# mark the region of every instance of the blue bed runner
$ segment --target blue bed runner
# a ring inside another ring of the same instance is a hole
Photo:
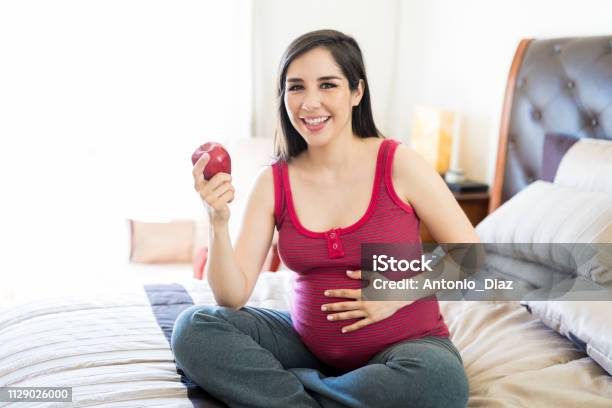
[[[189,294],[182,285],[174,283],[172,284],[164,284],[144,285],[144,287],[157,322],[164,334],[170,346],[170,344],[174,323],[181,312],[194,304],[193,300]],[[195,408],[225,408],[227,405],[213,397],[196,384],[187,378],[179,365],[175,361],[177,372],[181,376],[181,381],[187,389],[187,395]]]

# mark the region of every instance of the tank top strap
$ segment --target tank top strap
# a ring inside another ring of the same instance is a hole
[[[399,142],[393,139],[386,139],[382,142],[386,145],[383,146],[381,169],[382,174],[381,181],[383,184],[387,184],[387,179],[391,180],[393,157],[396,149],[399,144]]]
[[[274,212],[275,224],[278,230],[281,225],[286,206],[285,193],[285,187],[283,181],[283,162],[281,158],[272,164],[272,168],[274,184]]]
[[[394,156],[397,149],[401,142],[393,139],[384,140],[388,145],[384,155],[384,159],[382,183],[384,184],[387,195],[396,205],[407,212],[416,214],[413,208],[407,203],[399,197],[393,185],[392,176],[392,172]]]

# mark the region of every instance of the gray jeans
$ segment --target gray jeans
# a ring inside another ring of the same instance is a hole
[[[232,407],[286,408],[291,407],[353,407],[357,408],[410,407],[466,407],[469,393],[468,382],[460,355],[450,339],[432,336],[397,343],[378,353],[364,366],[349,372],[339,372],[319,361],[303,343],[293,328],[289,312],[246,306],[239,310],[219,306],[197,305],[184,310],[175,322],[171,343],[176,361],[190,379],[212,395]]]

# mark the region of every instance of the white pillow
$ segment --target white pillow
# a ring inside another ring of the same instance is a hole
[[[521,303],[535,316],[554,330],[570,339],[576,346],[587,354],[612,376],[612,320],[609,315],[612,310],[612,301],[529,301]]]
[[[578,141],[566,152],[561,161],[554,179],[554,183],[582,191],[603,192],[612,195],[612,140],[606,140],[587,138],[583,138]]]
[[[540,263],[567,272],[579,274],[600,283],[612,280],[612,246],[604,243],[612,243],[612,197],[604,193],[584,192],[542,181],[536,181],[517,194],[484,219],[475,229],[489,251]],[[595,245],[571,245],[575,243]],[[494,245],[496,244],[515,244],[513,245]],[[596,252],[595,257],[589,252]]]
[[[195,229],[195,222],[192,220],[173,220],[166,222],[147,222],[138,220],[128,219],[131,231],[130,261],[137,263],[189,263],[192,261]]]

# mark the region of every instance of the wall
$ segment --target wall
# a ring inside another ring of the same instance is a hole
[[[338,0],[334,1],[318,0],[309,1],[285,0],[254,0],[253,8],[254,68],[253,72],[254,94],[254,136],[259,137],[272,137],[276,126],[276,75],[282,54],[292,40],[309,31],[327,28],[336,29],[354,37],[361,47],[370,84],[373,112],[377,125],[383,134],[388,134],[388,114],[391,95],[396,57],[396,30],[399,6],[397,0],[382,0],[374,2],[369,0]]]
[[[399,48],[403,51],[399,54],[397,84],[398,92],[390,106],[394,109],[389,126],[393,133],[407,139],[410,129],[410,114],[416,104],[424,104],[459,110],[465,117],[460,158],[460,163],[470,178],[489,182],[493,179],[502,102],[509,68],[517,45],[522,38],[532,38],[603,35],[612,35],[612,2],[603,0],[535,0],[498,0],[494,1],[478,0],[400,1]]]
[[[612,2],[601,0],[568,1],[402,0],[349,0],[300,2],[293,0],[186,1],[175,3],[156,1],[0,1],[0,185],[2,196],[0,216],[1,279],[9,275],[27,283],[33,275],[40,286],[57,280],[57,272],[88,276],[82,265],[100,265],[111,257],[126,256],[127,245],[117,237],[126,216],[149,218],[191,217],[203,209],[193,190],[188,154],[203,140],[273,136],[275,116],[275,74],[282,52],[291,40],[302,33],[319,28],[335,28],[355,36],[364,51],[377,125],[384,134],[408,142],[412,110],[420,103],[454,109],[465,115],[460,163],[472,179],[492,180],[501,107],[507,72],[520,38],[612,34]],[[250,118],[257,118],[256,127],[251,129]]]
[[[204,141],[250,137],[251,59],[250,49],[251,29],[250,0],[218,1],[92,1],[64,0],[52,1],[0,1],[0,177],[1,181],[0,280],[6,284],[5,278],[32,280],[42,287],[69,274],[92,279],[92,269],[119,259],[127,263],[126,217],[151,220],[191,217],[205,209],[193,188],[190,157],[193,150]]]

